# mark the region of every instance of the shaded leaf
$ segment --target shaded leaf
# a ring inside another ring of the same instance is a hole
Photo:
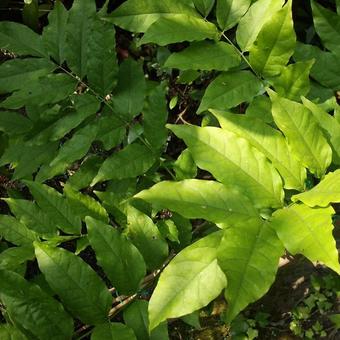
[[[91,336],[91,340],[136,340],[136,338],[132,329],[121,323],[104,323],[106,324],[97,325],[94,329]]]

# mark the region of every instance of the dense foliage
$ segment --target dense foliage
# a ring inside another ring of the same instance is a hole
[[[3,212],[0,216],[0,304],[3,322],[0,326],[0,339],[67,339],[91,334],[91,339],[167,339],[167,320],[188,315],[206,306],[223,292],[228,304],[225,321],[229,324],[246,306],[264,296],[276,278],[280,258],[287,253],[303,255],[314,263],[320,262],[340,275],[338,252],[333,234],[334,203],[340,203],[340,110],[336,100],[340,86],[340,1],[333,10],[311,0],[313,27],[307,31],[303,42],[297,41],[296,33],[304,30],[293,25],[292,1],[266,0],[127,0],[110,14],[106,3],[99,11],[93,0],[75,0],[71,9],[67,10],[60,1],[56,2],[41,36],[22,24],[9,21],[0,22],[0,48],[10,56],[0,66],[0,93],[1,169]],[[130,52],[116,48],[115,26],[130,42]],[[191,125],[183,118],[188,110],[196,110],[198,125]],[[169,86],[174,83],[185,88],[184,95],[169,93]],[[169,110],[179,109],[178,119],[167,125]]]

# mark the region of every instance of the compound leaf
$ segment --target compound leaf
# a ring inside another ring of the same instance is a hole
[[[91,340],[137,340],[135,335],[132,329],[121,323],[104,323],[106,324],[97,325],[94,329],[91,336]]]

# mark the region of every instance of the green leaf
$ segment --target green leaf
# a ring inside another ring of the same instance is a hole
[[[312,68],[310,73],[311,77],[317,81],[324,86],[332,88],[334,90],[340,89],[340,63],[339,58],[334,54],[329,52],[321,51],[318,47],[311,45],[306,45],[298,42],[296,49],[294,53],[294,59],[298,61],[305,61],[314,58],[315,62]]]
[[[218,42],[206,41],[193,43],[183,51],[171,54],[169,58],[166,61],[164,67],[175,68],[182,70],[205,70],[209,71],[214,70],[227,71],[232,68],[239,66],[241,61],[240,57],[235,50],[230,44],[220,41]]]
[[[92,186],[101,181],[112,179],[120,179],[136,177],[145,173],[153,164],[155,160],[154,156],[146,146],[135,143],[129,145],[122,150],[116,153],[106,159],[100,168],[96,177],[92,180],[91,186]]]
[[[149,217],[131,206],[129,206],[127,212],[127,225],[126,234],[131,241],[137,248],[142,255],[149,270],[154,270],[160,267],[166,259],[168,255],[168,246],[166,241],[164,240],[157,227]]]
[[[9,135],[15,135],[22,134],[29,131],[33,126],[32,122],[22,114],[11,111],[0,111],[0,131],[2,131]]]
[[[142,111],[145,97],[145,79],[142,65],[131,59],[128,59],[120,64],[118,76],[118,83],[112,99],[113,108],[120,119],[123,122],[127,123]]]
[[[142,199],[152,204],[156,210],[167,209],[174,211],[187,218],[192,219],[202,218],[215,223],[223,224],[228,226],[241,225],[249,220],[250,217],[257,217],[259,214],[247,197],[242,194],[236,187],[228,187],[215,181],[199,180],[191,179],[193,180],[185,180],[178,182],[163,181],[155,185],[151,188],[143,191],[133,197]]]
[[[66,42],[66,38],[67,24],[69,13],[65,8],[61,0],[57,0],[54,5],[53,10],[49,12],[48,19],[49,24],[45,27],[43,31],[42,38],[44,45],[49,55],[60,65],[64,62],[66,53],[68,48]]]
[[[248,304],[256,301],[260,298],[267,292],[274,281],[278,267],[280,257],[284,251],[283,245],[278,238],[275,232],[268,223],[259,219],[250,219],[248,223],[239,228],[231,228],[226,230],[219,246],[217,253],[218,263],[228,279],[228,286],[225,291],[225,295],[228,302],[226,320],[229,324]]]
[[[59,302],[40,289],[40,287],[27,281],[22,277],[16,273],[4,270],[0,270],[0,299],[5,306],[10,318],[23,329],[29,331],[35,339],[39,339],[43,340],[48,339],[60,340],[71,339],[73,331],[73,323],[72,319],[65,311]]]
[[[309,77],[310,71],[314,63],[314,59],[309,61],[301,62],[294,63],[296,64],[291,64],[286,67],[284,67],[280,75],[280,76],[271,80],[276,91],[279,95],[287,98],[292,100],[299,101],[301,96],[305,96],[309,93],[310,87],[310,82]]]
[[[216,12],[216,16],[218,24],[222,31],[228,30],[229,29],[236,25],[249,8],[251,4],[252,0],[217,0]]]
[[[68,13],[68,17],[66,33],[66,46],[65,55],[69,68],[82,79],[87,73],[87,67],[89,55],[89,51],[88,47],[90,34],[92,34],[91,30],[92,20],[96,12],[96,4],[91,0],[75,0],[70,11]]]
[[[165,125],[168,117],[168,113],[166,105],[166,97],[165,88],[163,84],[161,84],[151,91],[148,96],[144,106],[143,113],[143,120],[144,136],[147,141],[152,147],[155,151],[161,149],[166,142],[168,133]]]
[[[66,184],[64,187],[64,193],[71,207],[74,214],[81,217],[83,221],[87,215],[107,223],[109,222],[109,217],[107,212],[103,206],[96,200],[92,197],[76,191],[71,186]]]
[[[317,206],[325,207],[332,203],[340,203],[340,169],[329,173],[321,180],[319,184],[314,187],[310,190],[293,196],[291,201],[295,202],[300,201],[307,205],[312,207]]]
[[[236,35],[237,42],[240,47],[242,51],[249,51],[256,39],[263,26],[275,13],[281,9],[283,4],[283,0],[258,0],[252,4],[247,12],[240,20],[237,28]]]
[[[210,83],[206,90],[199,107],[197,113],[201,113],[206,110],[211,109],[223,110],[234,107],[242,103],[251,101],[262,89],[262,82],[254,76],[250,71],[239,71],[233,72],[223,73],[220,75]]]
[[[0,235],[8,241],[16,245],[21,246],[32,246],[33,241],[37,240],[37,237],[35,233],[27,228],[24,224],[20,223],[18,220],[11,216],[5,215],[0,215]]]
[[[176,178],[178,181],[181,180],[195,178],[197,174],[197,168],[195,163],[188,149],[184,149],[178,158],[174,163],[173,166],[173,170],[174,168],[176,174]]]
[[[334,12],[320,5],[313,0],[311,1],[313,16],[314,26],[317,33],[325,47],[332,52],[339,54],[340,52],[340,16]]]
[[[27,260],[28,261],[33,261],[35,257],[33,247],[31,243],[22,247],[11,247],[5,250],[0,253],[0,269],[12,270],[19,273],[18,270],[20,270],[20,266],[25,264]],[[25,273],[26,269],[24,266],[24,271],[22,275],[23,277]]]
[[[258,35],[258,36],[250,50],[249,59],[251,65],[256,71],[266,77],[276,76],[281,73],[281,68],[287,64],[294,51],[296,40],[293,24],[291,7],[292,5],[292,0],[289,0],[283,8],[271,16],[270,20],[265,23]]]
[[[27,58],[25,59],[15,59],[9,60],[5,62],[0,65],[0,77],[2,81],[0,85],[0,93],[8,93],[14,90],[18,90],[22,88],[29,87],[32,81],[37,79],[50,73],[57,67],[47,60],[39,58]]]
[[[80,319],[83,323],[93,325],[102,323],[106,321],[108,312],[111,305],[112,299],[110,292],[94,270],[81,259],[72,253],[63,249],[52,247],[44,243],[35,242],[34,245],[39,267],[50,287],[60,298],[67,309],[71,312],[73,316]]]
[[[54,189],[46,185],[37,183],[38,182],[25,181],[25,184],[29,187],[30,191],[37,203],[44,213],[49,215],[51,219],[55,221],[57,227],[67,233],[80,233],[81,225],[79,216],[74,215],[72,207],[68,201],[59,193]]]
[[[28,84],[23,88],[17,91],[0,103],[0,107],[11,109],[18,109],[26,105],[33,105],[42,106],[46,104],[51,104],[56,103],[64,99],[68,96],[73,93],[76,83],[74,79],[65,74],[50,74]]]
[[[169,127],[177,136],[185,141],[194,160],[198,167],[209,172],[219,181],[227,185],[237,186],[245,195],[249,197],[255,207],[259,208],[268,207],[278,207],[282,206],[283,194],[281,178],[272,164],[266,158],[262,153],[250,145],[248,141],[228,131],[213,127],[200,127],[185,125],[170,125]]]
[[[141,0],[129,0],[126,1],[112,13],[108,17],[104,17],[104,21],[105,19],[126,30],[134,32],[146,32],[151,25],[160,18],[164,17],[167,18],[177,14],[186,14],[192,16],[200,17],[198,13],[192,8],[180,1],[166,0],[159,1],[149,0],[139,1]]]
[[[272,101],[272,113],[276,124],[285,135],[292,150],[296,156],[301,162],[303,166],[307,167],[310,171],[318,177],[322,177],[332,160],[332,150],[324,137],[316,121],[310,111],[301,104],[289,100],[281,97],[271,90],[268,90]]]
[[[333,226],[332,221],[332,216],[334,213],[333,207],[321,208],[311,208],[305,205],[300,205],[294,204],[287,208],[277,210],[272,216],[271,224],[276,231],[279,237],[288,251],[294,255],[298,253],[302,254],[307,257],[310,261],[320,261],[333,270],[340,274],[340,265],[338,261],[338,252],[336,247],[336,243],[332,235]]]
[[[42,57],[46,56],[46,52],[42,43],[41,37],[25,25],[13,22],[6,21],[2,21],[0,24],[0,48],[8,50],[16,54],[21,55],[28,55]]]
[[[253,146],[263,153],[272,163],[277,170],[278,170],[284,181],[284,187],[287,189],[303,190],[306,178],[306,172],[305,168],[301,166],[300,162],[292,155],[287,142],[280,132],[273,128],[269,125],[259,119],[248,117],[248,115],[239,115],[218,111],[210,110],[217,118],[222,128],[235,133],[240,137],[244,136],[249,142]]]
[[[219,295],[222,289],[226,287],[227,281],[217,262],[217,249],[221,240],[222,232],[216,232],[194,243],[180,252],[170,263],[161,274],[157,285],[150,300],[149,307],[149,330],[151,331],[163,321],[169,318],[176,318],[188,314],[205,306]]]
[[[123,315],[124,321],[127,326],[131,327],[136,335],[137,339],[150,340],[158,340],[160,339],[165,340],[169,339],[168,335],[167,324],[163,323],[157,327],[149,334],[148,330],[149,328],[148,306],[148,302],[144,300],[137,300],[130,305],[123,311]]]
[[[121,323],[106,323],[104,324],[98,325],[95,327],[91,336],[91,340],[136,340],[136,338],[134,332],[130,328],[125,325]]]
[[[85,94],[80,96],[76,96],[74,100],[75,102],[75,111],[69,112],[62,117],[51,124],[41,131],[30,140],[30,144],[44,144],[48,140],[52,141],[56,141],[65,136],[66,134],[79,125],[87,118],[95,114],[98,110],[100,106],[100,102],[93,95]],[[87,132],[89,135],[90,133],[88,130]]]
[[[163,46],[173,43],[176,43],[186,41],[199,41],[207,39],[215,40],[219,39],[219,33],[215,25],[202,19],[184,14],[175,14],[168,17],[161,17],[149,27],[140,41],[140,44],[154,43]]]
[[[123,235],[119,231],[113,227],[87,216],[86,221],[89,241],[96,254],[99,265],[103,268],[110,281],[120,294],[130,295],[136,293],[142,280],[146,273],[146,267],[142,256],[136,247]]]
[[[42,210],[34,203],[30,201],[21,199],[6,198],[4,199],[9,206],[12,212],[18,220],[32,230],[40,235],[45,236],[53,236],[57,235],[57,225],[54,221],[49,214],[47,214]]]
[[[111,24],[98,19],[92,21],[93,28],[88,42],[88,60],[87,79],[88,77],[90,87],[94,89],[98,93],[104,97],[109,93],[110,93],[116,84],[116,80],[118,72],[118,68],[117,59],[115,51],[115,47],[116,43],[115,38],[115,31]]]
[[[215,0],[193,0],[193,2],[197,10],[206,18],[214,6]]]
[[[24,335],[16,328],[15,327],[8,324],[4,324],[0,325],[0,338],[4,340],[27,340],[26,336]]]

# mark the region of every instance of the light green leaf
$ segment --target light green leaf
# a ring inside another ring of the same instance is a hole
[[[131,327],[136,335],[137,339],[150,340],[158,340],[160,339],[165,340],[169,339],[168,335],[167,324],[163,323],[157,327],[149,334],[148,330],[149,328],[148,306],[148,302],[144,300],[137,300],[130,305],[123,311],[123,315],[124,321],[127,326]]]
[[[101,181],[112,179],[120,179],[136,177],[145,173],[153,164],[155,160],[154,156],[146,146],[135,143],[129,145],[122,150],[114,154],[110,157],[106,159],[100,168],[96,177],[92,180],[91,186],[92,186]]]
[[[259,94],[263,87],[261,81],[254,76],[250,71],[239,71],[233,72],[223,73],[210,83],[206,90],[199,107],[197,113],[201,113],[206,110],[210,109],[223,110],[234,107],[244,102],[249,102],[258,94]]]
[[[94,329],[91,336],[91,340],[137,340],[134,333],[130,328],[125,325],[121,323],[104,323],[106,324],[97,325]]]
[[[96,4],[91,0],[75,0],[69,13],[67,25],[66,40],[67,47],[65,51],[65,55],[69,68],[82,79],[87,73],[87,66],[89,54],[88,46],[89,42],[89,38],[92,33],[91,31],[92,19],[96,12]]]
[[[214,70],[226,71],[234,67],[239,66],[241,61],[240,57],[235,50],[230,44],[220,41],[218,42],[206,41],[193,43],[183,51],[171,54],[165,63],[164,67],[175,68],[182,70],[205,70],[209,71]]]
[[[325,47],[332,52],[339,54],[340,52],[340,16],[334,12],[318,4],[316,1],[312,0],[311,2],[313,15],[314,26],[317,33]]]
[[[332,155],[334,163],[340,165],[340,123],[336,119],[336,118],[327,112],[323,110],[323,108],[303,97],[302,96],[302,101],[304,105],[308,108],[315,118],[322,129],[326,138],[328,142],[332,148]]]
[[[165,143],[167,138],[168,133],[165,125],[168,117],[168,113],[166,105],[166,94],[164,84],[160,84],[154,89],[150,92],[144,105],[143,114],[143,120],[144,136],[147,141],[153,148],[156,151],[161,149]]]
[[[61,0],[57,0],[54,5],[53,10],[49,12],[48,19],[49,24],[44,28],[42,36],[43,43],[48,53],[55,61],[61,65],[65,59],[65,54],[68,47],[66,43],[66,36],[68,16],[69,12],[65,8]]]
[[[140,41],[140,44],[154,43],[163,46],[173,43],[188,41],[199,41],[207,39],[215,40],[219,39],[219,33],[215,25],[202,19],[184,14],[175,14],[169,17],[162,17],[152,24],[148,29]]]
[[[226,319],[229,324],[248,304],[256,301],[266,293],[275,279],[280,257],[284,251],[283,245],[278,238],[275,232],[268,223],[259,219],[250,219],[248,223],[239,228],[231,228],[226,230],[219,246],[217,253],[218,263],[228,279],[228,286],[225,291],[225,295],[228,302]]]
[[[181,180],[195,178],[197,174],[197,168],[195,163],[188,149],[184,149],[178,158],[174,163],[173,165],[173,169],[175,170],[177,180]]]
[[[25,181],[25,183],[29,188],[31,193],[35,199],[37,203],[44,213],[50,215],[50,218],[55,221],[57,227],[61,229],[67,233],[80,233],[81,225],[79,216],[74,215],[72,208],[69,202],[59,193],[54,189],[44,184],[36,183],[38,182]]]
[[[112,99],[112,103],[115,111],[121,121],[127,123],[142,111],[145,97],[145,80],[142,65],[131,59],[128,59],[120,64],[118,76],[118,83]]]
[[[254,118],[259,119],[266,123],[270,124],[274,124],[272,113],[271,114],[272,105],[270,100],[269,97],[261,95],[262,96],[257,96],[251,101],[246,110],[245,114],[250,118]]]
[[[64,193],[71,207],[74,214],[81,217],[83,221],[87,215],[107,223],[109,222],[109,217],[107,212],[103,206],[96,200],[92,197],[84,194],[73,189],[70,185],[66,184],[64,187]]]
[[[303,166],[307,167],[310,171],[318,177],[322,177],[332,160],[332,150],[324,137],[315,119],[310,111],[305,107],[303,105],[278,96],[275,92],[268,90],[270,96],[272,101],[272,113],[276,124],[285,135],[292,150],[296,156],[301,162]]]
[[[225,276],[218,265],[216,255],[223,233],[217,232],[207,236],[191,245],[180,252],[170,263],[161,274],[157,285],[150,300],[149,307],[149,330],[151,331],[163,321],[169,318],[176,318],[188,314],[205,306],[219,295],[222,289],[226,287],[227,281]]]
[[[21,246],[32,246],[33,241],[37,240],[37,236],[34,232],[30,230],[23,224],[13,217],[8,215],[0,215],[0,235],[8,241],[16,245]]]
[[[193,2],[197,10],[206,18],[214,6],[215,0],[193,0]]]
[[[340,203],[340,169],[336,170],[336,171],[328,173],[321,181],[321,182],[310,190],[293,196],[291,201],[295,202],[300,201],[311,207],[318,206],[325,207],[332,203]]]
[[[104,270],[113,285],[120,294],[130,295],[136,293],[142,280],[146,273],[146,267],[142,256],[136,247],[123,235],[115,228],[90,217],[86,217],[86,222],[88,233],[88,238],[90,243],[96,254],[96,257],[99,264]]]
[[[332,235],[332,231],[334,227],[332,223],[332,215],[335,213],[332,207],[322,208],[311,208],[305,205],[300,205],[294,204],[287,208],[278,210],[274,213],[270,223],[276,231],[279,237],[288,251],[294,255],[298,253],[302,254],[311,261],[319,261],[340,274],[340,265],[338,261],[338,253],[335,240]]]
[[[200,127],[185,125],[170,125],[169,127],[177,136],[185,141],[194,160],[198,167],[209,172],[219,181],[227,185],[237,186],[244,194],[249,197],[255,207],[259,208],[268,207],[278,207],[282,206],[283,194],[281,178],[274,167],[260,151],[250,145],[246,139],[239,137],[233,133],[219,128],[211,127]]]
[[[99,19],[97,19],[92,21],[92,31],[88,43],[88,55],[87,78],[88,78],[90,87],[94,89],[98,93],[104,97],[109,93],[110,93],[116,84],[116,80],[118,72],[118,68],[117,59],[115,51],[116,42],[115,39],[115,31],[112,25]]]
[[[151,25],[161,17],[171,17],[176,14],[186,14],[192,16],[201,17],[194,9],[180,1],[166,0],[159,1],[149,0],[139,1],[141,0],[129,0],[126,1],[112,13],[108,17],[104,17],[104,19],[114,23],[116,25],[125,29],[126,30],[134,32],[146,32]]]
[[[0,48],[8,50],[16,54],[21,55],[28,55],[42,57],[46,57],[46,52],[42,43],[41,37],[36,33],[26,26],[18,23],[6,21],[2,21],[0,24]]]
[[[23,329],[28,331],[37,339],[43,340],[47,339],[60,340],[71,339],[73,331],[73,323],[72,319],[65,311],[60,303],[41,290],[39,286],[29,282],[16,273],[4,270],[0,270],[0,299],[5,306],[10,318]]]
[[[0,89],[0,93],[8,93],[14,90],[18,90],[22,88],[29,87],[32,81],[37,79],[50,73],[57,67],[46,59],[36,58],[27,58],[25,59],[15,59],[9,60],[5,62],[0,65],[0,76],[1,80]]]
[[[32,122],[22,114],[11,111],[0,111],[0,131],[2,131],[9,135],[15,135],[22,134],[29,131],[33,126]]]
[[[284,180],[284,187],[287,189],[303,190],[306,178],[306,172],[305,168],[301,166],[300,162],[293,156],[287,142],[280,132],[273,128],[269,125],[259,119],[249,117],[247,115],[239,115],[218,111],[210,110],[217,118],[222,128],[235,133],[239,136],[247,139],[251,145],[255,147],[265,155],[279,172]]]
[[[229,29],[236,25],[249,8],[251,4],[252,0],[217,0],[216,12],[216,16],[219,27],[224,31]]]
[[[272,79],[272,83],[276,91],[279,95],[287,98],[292,100],[299,101],[301,96],[306,96],[309,92],[310,88],[310,84],[309,75],[312,67],[314,63],[314,59],[309,61],[293,63],[283,68],[281,73],[277,78]]]
[[[50,246],[44,243],[35,242],[34,245],[39,267],[50,287],[58,295],[65,306],[72,314],[75,317],[80,319],[83,323],[92,325],[102,323],[106,321],[108,312],[111,305],[112,299],[110,292],[94,270],[81,259],[72,253],[63,249]]]
[[[294,53],[294,59],[298,61],[305,61],[314,58],[315,62],[312,68],[310,73],[311,77],[317,81],[324,86],[332,88],[334,90],[340,89],[340,63],[339,59],[335,54],[328,52],[322,51],[316,46],[310,45],[306,45],[298,42],[296,49]]]
[[[53,218],[49,214],[45,214],[45,212],[39,208],[36,204],[30,201],[22,199],[7,198],[4,199],[9,206],[12,212],[18,220],[29,228],[40,235],[45,236],[53,236],[57,235],[57,223],[55,223]]]
[[[250,217],[257,217],[259,214],[247,197],[242,194],[236,187],[228,187],[215,181],[199,180],[194,179],[190,180],[185,180],[178,182],[163,181],[155,185],[149,189],[141,192],[133,197],[142,199],[152,204],[156,210],[167,209],[174,211],[187,218],[191,219],[202,218],[215,223],[223,224],[228,226],[241,225],[247,222]]]
[[[236,35],[237,42],[240,47],[242,51],[247,51],[251,48],[263,26],[276,12],[282,8],[284,1],[282,0],[258,0],[252,4],[250,8],[244,16],[240,20],[237,28]]]
[[[285,6],[271,17],[263,26],[250,50],[249,59],[251,65],[256,71],[266,77],[271,77],[276,76],[281,72],[281,68],[287,64],[294,51],[296,40],[293,24],[291,7],[292,5],[292,0],[289,0]]]
[[[4,324],[0,325],[0,338],[4,340],[27,340],[26,336],[24,335],[16,328],[15,327],[8,324]]]
[[[168,256],[168,245],[161,235],[157,227],[149,217],[130,205],[127,209],[127,225],[126,234],[131,241],[138,249],[144,259],[148,269],[154,270],[160,267]]]

